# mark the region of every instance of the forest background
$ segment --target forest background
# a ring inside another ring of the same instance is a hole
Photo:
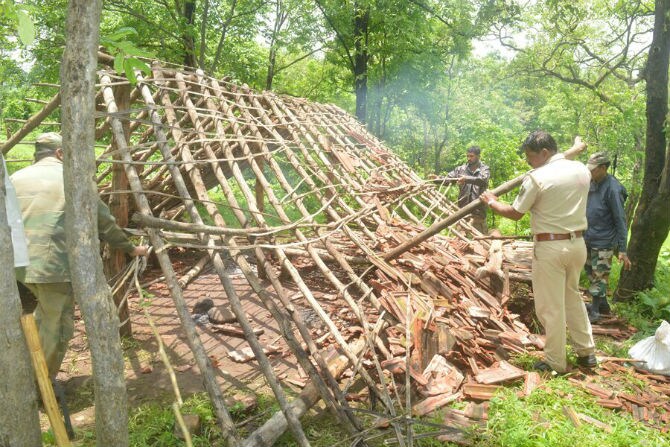
[[[62,84],[62,109],[52,120],[61,122],[70,148],[80,135],[83,147],[92,147],[92,89],[88,103],[77,110],[73,93],[85,79],[75,70],[87,34],[97,42],[98,20],[101,31],[100,43],[116,57],[115,69],[132,77],[133,68],[142,68],[139,56],[201,68],[210,74],[261,89],[337,104],[353,114],[421,174],[442,173],[463,162],[466,147],[475,143],[483,148],[483,160],[491,166],[493,187],[527,170],[517,149],[528,132],[540,128],[550,131],[565,149],[578,134],[590,144],[589,153],[604,149],[614,157],[613,170],[630,192],[626,210],[632,228],[629,249],[634,269],[621,275],[616,297],[637,300],[614,309],[650,334],[660,318],[670,318],[670,276],[667,238],[670,225],[670,165],[667,148],[668,68],[670,61],[670,0],[641,1],[575,0],[523,1],[505,0],[449,1],[439,0],[208,0],[104,1],[101,19],[88,0],[38,2],[31,0],[0,0],[0,118],[7,134],[17,130],[15,119],[28,119],[53,93],[44,84]],[[115,396],[96,401],[96,414],[107,414],[96,421],[97,445],[124,445],[128,442],[107,442],[125,437],[125,404],[114,374],[94,373],[96,396]],[[16,372],[23,382],[12,391],[10,405],[23,402],[32,383],[17,367],[20,349],[3,355],[2,373]],[[71,154],[64,167],[76,179],[88,174],[75,163],[81,154]],[[9,305],[0,325],[16,336],[12,311]],[[69,258],[74,269],[87,264],[81,253],[94,253],[98,250],[80,250]],[[2,269],[0,282],[7,291],[15,284],[11,269]],[[105,337],[91,330],[91,352],[103,352],[106,347],[95,343]],[[82,308],[87,323],[100,313],[89,304]],[[527,222],[505,229],[509,234],[527,233]],[[528,439],[515,425],[512,431],[500,425],[500,436],[516,433]],[[108,359],[121,360],[121,351],[110,345]],[[26,414],[9,405],[2,417]],[[7,304],[17,304],[18,297],[1,295]],[[8,240],[7,228],[0,224],[0,239]],[[115,368],[102,364],[100,371],[107,372]],[[98,293],[99,302],[106,302],[106,294]],[[89,7],[92,19],[80,13]],[[66,190],[81,187],[68,182]],[[11,264],[1,252],[3,265]],[[68,7],[68,39],[65,32]]]
[[[589,143],[589,153],[605,150],[613,157],[612,171],[628,189],[627,218],[633,225],[630,254],[635,266],[624,278],[617,294],[626,299],[653,285],[658,260],[669,257],[663,246],[670,224],[665,128],[667,108],[667,33],[653,40],[658,23],[667,23],[668,0],[609,1],[605,0],[549,1],[478,0],[467,1],[397,0],[156,0],[108,0],[103,3],[100,44],[117,57],[116,69],[131,74],[141,56],[201,68],[211,76],[226,77],[254,88],[336,104],[351,112],[420,174],[443,173],[464,161],[465,148],[474,144],[482,146],[482,160],[491,167],[493,187],[528,169],[517,150],[527,132],[541,128],[555,135],[561,148],[567,148],[576,134]],[[65,42],[66,1],[1,1],[0,116],[8,134],[20,125],[10,119],[26,119],[42,106],[24,98],[49,99],[38,83],[59,83],[60,62]],[[664,46],[660,52],[665,58],[664,78],[654,75],[653,42]],[[527,234],[528,224],[493,221],[508,233]],[[660,86],[666,96],[658,100],[648,92]],[[656,306],[670,316],[670,307],[666,301]]]

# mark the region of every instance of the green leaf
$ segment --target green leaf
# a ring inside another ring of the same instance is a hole
[[[151,53],[143,50],[135,46],[132,42],[126,41],[119,41],[115,43],[116,47],[123,51],[126,55],[130,56],[149,57],[154,57]]]
[[[135,69],[140,70],[146,74],[150,74],[151,70],[147,64],[140,60],[135,58],[127,58],[124,63],[124,69],[127,77],[130,83],[134,85],[137,83],[137,78],[135,74]]]
[[[117,30],[111,34],[104,37],[107,37],[105,38],[113,41],[117,41],[127,36],[132,35],[138,35],[138,33],[136,29],[131,27],[122,27]]]
[[[137,83],[137,79],[133,69],[126,66],[125,65],[125,70],[126,76],[131,85],[135,85]]]
[[[143,61],[136,58],[128,58],[125,62],[126,71],[130,69],[137,69],[143,72],[144,74],[149,75],[151,74],[151,68]]]
[[[125,54],[121,51],[116,54],[114,61],[114,68],[117,73],[120,74],[124,71],[124,66]]]
[[[151,75],[151,68],[144,62],[138,59],[134,58],[128,58],[125,62],[124,66],[127,77],[132,84],[136,84],[137,80],[135,70],[141,70],[146,76]]]
[[[35,31],[34,26],[32,20],[29,15],[25,12],[21,10],[16,10],[17,17],[18,23],[18,31],[19,37],[22,43],[26,46],[32,44],[35,38]]]

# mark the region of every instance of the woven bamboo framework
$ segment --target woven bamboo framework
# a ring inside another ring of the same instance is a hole
[[[266,424],[270,427],[287,425],[301,445],[308,445],[299,420],[304,403],[287,399],[234,289],[225,263],[234,262],[277,323],[283,337],[302,369],[310,376],[313,398],[322,398],[350,434],[363,438],[364,424],[345,399],[346,387],[356,380],[365,383],[391,424],[390,433],[404,444],[398,417],[414,403],[398,398],[392,372],[407,371],[407,386],[426,387],[429,380],[422,373],[434,356],[443,357],[469,378],[513,353],[538,343],[515,315],[509,313],[502,304],[509,296],[509,279],[517,263],[488,264],[500,245],[472,237],[481,235],[464,221],[391,261],[383,261],[383,254],[457,209],[445,196],[447,186],[426,182],[344,110],[337,107],[267,92],[259,93],[228,81],[154,63],[151,76],[139,76],[136,86],[106,68],[99,72],[97,139],[109,143],[100,157],[97,179],[102,195],[114,210],[123,196],[133,196],[130,212],[137,228],[150,239],[226,438],[242,445],[271,445],[277,435],[260,429],[243,441],[236,432],[182,294],[166,248],[178,246],[207,253],[261,369],[283,410]],[[288,280],[294,284],[328,333],[329,345],[338,347],[335,358],[320,348],[301,312],[297,312],[282,282]],[[347,325],[362,328],[354,338],[320,303],[301,273],[305,270],[342,302],[350,317]],[[353,370],[347,384],[337,380],[343,369]],[[458,397],[460,382],[451,394]]]

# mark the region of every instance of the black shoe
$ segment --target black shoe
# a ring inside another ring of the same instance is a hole
[[[534,369],[541,372],[552,372],[553,368],[547,363],[543,361],[538,361],[533,365],[533,369]]]
[[[602,315],[610,315],[611,313],[611,309],[610,305],[606,299],[603,301],[602,301],[599,307],[599,313]]]
[[[589,355],[577,357],[577,358],[576,362],[578,366],[589,368],[593,368],[597,366],[597,360],[595,354],[589,354]]]
[[[586,305],[587,311],[587,315],[590,322],[591,323],[597,323],[601,318],[601,316],[599,312],[593,304],[588,304]]]

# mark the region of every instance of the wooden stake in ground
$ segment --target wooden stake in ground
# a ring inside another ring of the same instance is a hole
[[[56,442],[59,447],[71,445],[62,419],[49,376],[45,358],[40,344],[38,332],[33,314],[24,314],[21,318],[21,323],[30,353],[45,410],[48,417],[56,439]]]
[[[445,219],[435,223],[418,235],[411,239],[401,244],[386,254],[383,259],[388,261],[396,258],[405,252],[418,245],[469,214],[479,206],[481,205],[481,200],[477,199],[470,203]],[[522,182],[526,173],[495,188],[492,193],[498,196],[506,193],[519,186]],[[563,153],[566,159],[574,159],[581,153],[586,150],[586,144],[582,142],[580,137],[576,137],[575,141],[572,147]]]

